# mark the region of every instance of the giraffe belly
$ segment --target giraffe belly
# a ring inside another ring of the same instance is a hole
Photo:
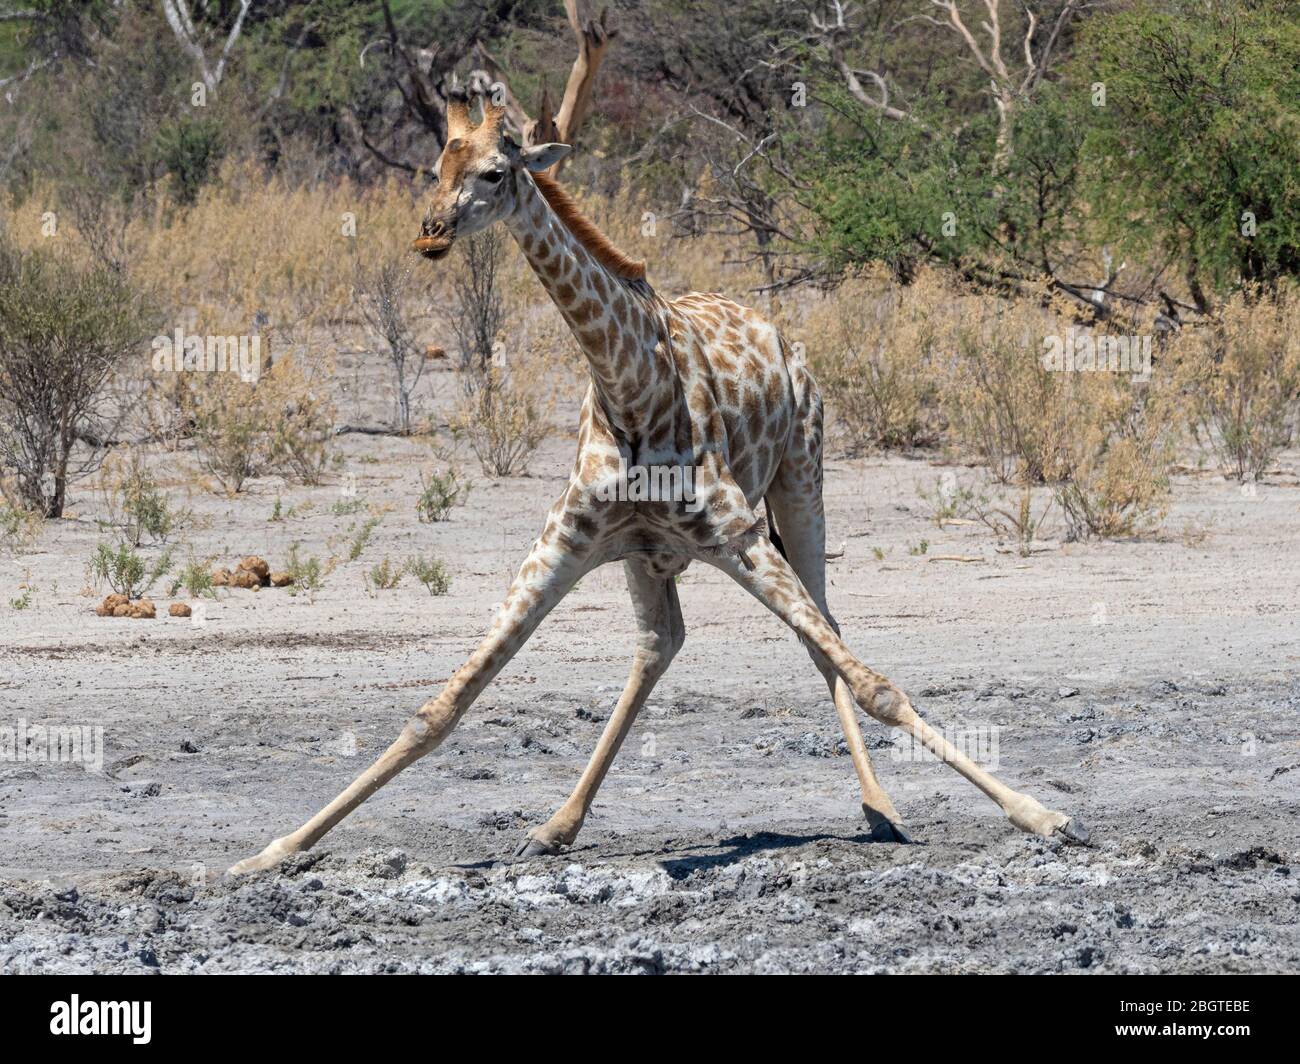
[[[732,478],[751,507],[758,503],[774,479],[794,424],[796,402],[779,330],[756,311],[715,294],[694,294],[672,302],[675,317],[674,342],[686,344],[691,355],[683,361],[691,368],[686,381],[693,420],[705,437],[718,434],[708,430],[721,422],[725,459]]]

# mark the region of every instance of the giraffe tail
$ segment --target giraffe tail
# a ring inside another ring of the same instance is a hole
[[[773,545],[784,559],[788,562],[789,558],[781,538],[777,530],[772,513],[770,502],[765,499],[765,512],[769,537]]]

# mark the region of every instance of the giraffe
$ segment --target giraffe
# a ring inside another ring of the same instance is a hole
[[[822,404],[815,381],[799,354],[758,314],[716,294],[692,293],[667,302],[646,282],[644,266],[615,249],[546,172],[570,150],[557,142],[522,148],[501,130],[503,110],[485,101],[482,121],[474,125],[465,100],[454,100],[448,110],[449,139],[437,165],[438,181],[413,249],[432,262],[444,258],[456,240],[503,222],[569,326],[589,363],[590,381],[581,406],[577,457],[565,489],[551,508],[484,640],[438,694],[413,715],[392,745],[341,793],[302,826],[229,870],[235,874],[270,868],[292,853],[305,850],[390,779],[443,742],[483,690],[575,583],[599,564],[622,561],[638,633],[627,683],[573,792],[548,821],[527,834],[514,854],[523,859],[557,852],[574,843],[599,787],[641,709],[686,638],[674,579],[694,560],[718,567],[796,632],[827,684],[859,780],[863,812],[875,841],[911,842],[899,814],[873,772],[855,710],[909,734],[987,794],[1022,831],[1085,843],[1083,825],[1004,784],[961,753],[919,716],[902,690],[858,660],[843,643],[826,599],[822,457]],[[628,500],[616,489],[632,468],[669,469],[685,476],[669,497]],[[753,508],[765,499],[766,523]]]

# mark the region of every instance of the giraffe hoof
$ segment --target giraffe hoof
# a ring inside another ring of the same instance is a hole
[[[276,839],[257,855],[238,862],[227,870],[226,875],[230,877],[237,877],[259,871],[264,871],[275,867],[287,856],[294,851],[284,844],[282,840]]]
[[[869,838],[871,842],[882,843],[913,844],[913,840],[910,836],[898,823],[884,814],[877,811],[864,803],[863,811],[869,827]]]
[[[1059,836],[1067,842],[1083,846],[1090,846],[1090,836],[1088,830],[1076,816],[1056,829],[1053,834]]]
[[[531,836],[526,836],[515,850],[512,857],[517,860],[525,860],[533,857],[554,855],[561,849],[556,845],[540,840]]]
[[[913,844],[914,840],[910,836],[901,826],[886,819],[882,819],[870,828],[869,838],[872,842],[881,843]]]

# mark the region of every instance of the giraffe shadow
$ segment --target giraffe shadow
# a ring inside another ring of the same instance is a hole
[[[602,860],[622,858],[660,858],[659,863],[673,880],[681,881],[697,871],[707,871],[729,866],[757,854],[793,849],[821,842],[837,842],[849,845],[872,845],[878,843],[867,832],[849,835],[828,833],[796,834],[760,831],[749,834],[736,835],[720,840],[673,847],[671,842],[654,848],[615,850],[610,848],[609,841],[581,843],[555,857],[542,860],[581,856]],[[453,862],[450,867],[468,870],[484,870],[518,863],[509,857],[488,857],[480,860]]]
[[[797,848],[824,841],[838,842],[855,845],[873,843],[869,834],[861,833],[849,836],[827,833],[795,834],[761,831],[750,834],[736,835],[705,846],[694,846],[681,850],[682,856],[663,859],[659,862],[673,880],[684,880],[697,871],[708,871],[726,867],[755,855]],[[721,851],[715,852],[691,853],[698,850]]]

